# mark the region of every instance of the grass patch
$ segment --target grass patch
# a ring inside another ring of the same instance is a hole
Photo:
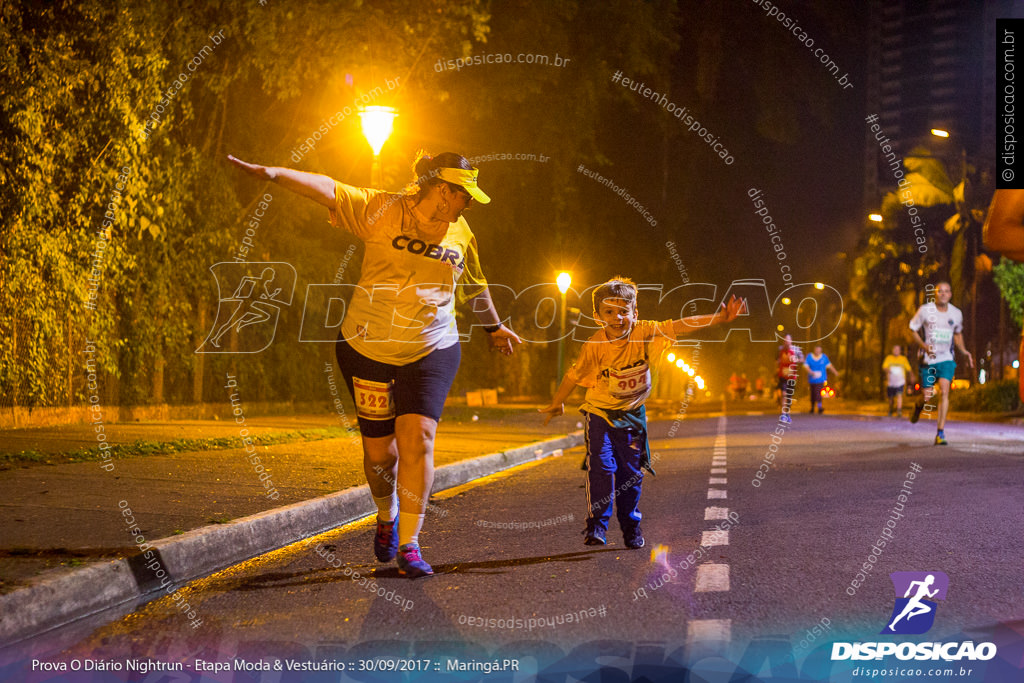
[[[241,437],[218,437],[205,439],[180,439],[162,442],[138,440],[128,444],[116,444],[107,449],[96,447],[56,453],[43,453],[33,450],[14,453],[0,453],[0,470],[17,465],[37,465],[103,461],[108,457],[115,459],[161,455],[170,455],[175,453],[235,449],[244,447]],[[300,442],[307,442],[337,438],[346,438],[352,435],[349,430],[339,427],[312,429],[273,433],[252,437],[253,445],[266,446]]]

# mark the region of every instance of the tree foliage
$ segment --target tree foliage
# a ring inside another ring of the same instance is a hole
[[[801,80],[773,76],[807,60],[766,31],[732,32],[727,9],[695,2],[473,0],[381,3],[297,1],[148,3],[89,1],[0,3],[0,332],[9,341],[0,352],[0,391],[4,405],[40,406],[79,403],[93,390],[85,385],[85,340],[94,343],[101,399],[126,405],[224,400],[222,375],[236,372],[253,400],[321,399],[319,375],[331,346],[296,342],[306,285],[332,281],[354,240],[328,227],[322,208],[227,168],[224,155],[323,173],[357,185],[369,185],[370,156],[353,109],[367,103],[400,105],[401,115],[383,156],[386,189],[400,189],[417,147],[467,154],[536,153],[550,160],[479,163],[495,203],[468,218],[480,237],[483,264],[491,280],[521,290],[566,267],[585,285],[610,277],[609,265],[628,264],[637,279],[678,276],[667,259],[650,259],[651,244],[708,233],[691,207],[714,214],[704,195],[732,172],[665,108],[609,81],[617,69],[723,126],[723,141],[749,128],[746,157],[758,158],[762,141],[777,148],[794,143],[797,122],[808,131],[831,119],[831,99]],[[275,344],[259,355],[195,355],[216,314],[217,294],[209,266],[235,258],[261,196],[273,195],[247,259],[290,262],[298,273],[295,303],[281,319]],[[502,384],[523,392],[546,391],[546,350],[537,346],[507,365],[495,365],[479,341],[468,347],[459,381],[469,386]],[[642,220],[620,197],[577,172],[581,163],[614,177],[657,211],[660,227],[631,240]],[[479,65],[459,70],[437,69],[449,60],[489,54],[545,54],[552,64]],[[350,283],[358,276],[359,251],[338,277]],[[740,95],[771,76],[776,82],[757,91],[753,107]],[[829,12],[814,10],[816,21],[828,22]]]

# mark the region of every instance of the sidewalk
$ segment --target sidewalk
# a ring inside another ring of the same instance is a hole
[[[109,619],[200,577],[372,513],[373,507],[363,473],[359,435],[323,439],[323,431],[338,427],[335,414],[291,417],[251,418],[245,422],[251,433],[273,436],[296,431],[296,427],[317,430],[313,441],[294,440],[248,450],[244,448],[175,452],[165,455],[131,455],[113,460],[44,464],[37,460],[16,460],[0,473],[0,493],[9,520],[0,533],[0,645],[7,645],[100,613]],[[434,493],[528,461],[557,454],[582,442],[581,433],[563,434],[575,422],[545,429],[535,406],[471,408],[453,406],[439,426],[436,444]],[[67,451],[95,447],[89,425],[12,431],[0,436],[0,454],[30,449],[66,461]],[[117,438],[140,438],[154,445],[183,438],[239,438],[237,424],[189,421],[108,426],[108,433]]]
[[[125,524],[124,508],[128,508],[148,542],[365,484],[359,435],[256,447],[258,466],[242,446],[238,425],[225,420],[159,422],[107,425],[111,443],[148,442],[154,444],[182,439],[237,438],[239,448],[129,457],[108,462],[105,470],[102,461],[47,465],[39,462],[17,462],[0,472],[0,499],[5,521],[0,527],[0,594],[45,578],[52,577],[89,563],[139,552]],[[439,426],[434,460],[437,467],[559,436],[556,427],[544,428],[533,407],[496,409],[452,408]],[[48,428],[12,430],[0,434],[0,452],[35,451],[48,455],[97,446],[90,424]],[[246,425],[253,436],[271,436],[305,430],[338,429],[338,420],[334,414],[247,418]],[[278,491],[276,499],[267,498],[268,487]]]

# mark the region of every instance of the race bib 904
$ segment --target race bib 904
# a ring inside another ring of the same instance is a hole
[[[631,399],[644,394],[649,391],[651,381],[649,367],[646,362],[624,370],[609,369],[609,392],[612,397],[619,399]]]
[[[386,382],[379,382],[353,377],[354,398],[358,417],[370,420],[387,420],[395,417],[395,410],[393,398],[393,381]]]

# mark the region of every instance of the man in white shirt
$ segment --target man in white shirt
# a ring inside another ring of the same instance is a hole
[[[918,309],[909,326],[914,339],[925,352],[924,362],[921,367],[921,377],[924,394],[914,409],[910,422],[917,423],[925,406],[929,403],[935,391],[934,384],[938,383],[941,394],[937,419],[936,445],[946,445],[944,427],[948,411],[948,397],[950,385],[955,373],[954,346],[967,357],[969,366],[974,369],[974,358],[965,348],[962,335],[963,321],[962,312],[951,304],[951,285],[944,281],[938,283],[935,288],[934,301],[928,301]],[[918,333],[923,330],[924,338]]]

